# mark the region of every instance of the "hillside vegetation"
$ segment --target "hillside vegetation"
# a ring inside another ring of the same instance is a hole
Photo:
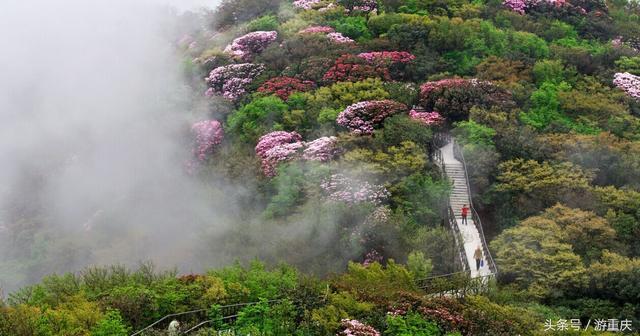
[[[243,208],[223,237],[208,245],[211,253],[236,264],[198,274],[159,271],[145,263],[136,271],[119,266],[89,268],[75,274],[53,275],[11,294],[0,306],[0,335],[128,335],[171,313],[203,309],[183,320],[183,328],[208,319],[215,320],[197,332],[234,329],[237,335],[602,335],[594,320],[632,320],[634,333],[640,323],[640,3],[626,0],[377,0],[226,0],[213,12],[176,16],[185,28],[194,16],[206,16],[209,26],[190,29],[176,43],[176,51],[184,56],[183,73],[195,98],[205,96],[209,118],[195,121],[191,129],[193,158],[184,166],[187,174],[204,184],[226,183],[251,190],[237,199]],[[435,134],[450,133],[460,145],[466,159],[474,204],[480,215],[499,273],[483,295],[438,295],[449,289],[470,287],[470,280],[459,274],[454,238],[445,221],[451,185],[434,162]],[[253,302],[234,311],[235,318],[225,320],[227,305]],[[456,273],[438,280],[421,279]],[[545,330],[549,320],[557,330]]]

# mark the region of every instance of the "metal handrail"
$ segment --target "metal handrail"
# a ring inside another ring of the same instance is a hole
[[[453,230],[455,243],[458,248],[458,252],[463,269],[464,272],[470,271],[469,263],[464,246],[464,240],[457,224],[453,210],[449,204],[448,209],[448,214],[449,224],[452,230]]]
[[[180,316],[193,314],[198,313],[205,312],[209,309],[196,309],[198,310],[194,310],[185,312],[170,314],[165,316],[144,328],[130,335],[133,336],[139,335],[142,333],[152,328],[162,322],[170,318]]]
[[[464,240],[457,224],[454,212],[451,206],[450,199],[448,197],[444,216],[447,218],[447,221],[453,233],[455,244],[458,250],[459,257],[463,271],[458,273],[470,272],[470,268],[464,247]],[[434,156],[436,160],[436,164],[440,167],[441,173],[444,179],[448,178],[446,171],[446,166],[440,149],[453,140],[449,133],[442,132],[438,132],[434,134],[432,146],[438,149],[434,152],[439,153]]]
[[[467,167],[463,152],[457,142],[452,137],[453,145],[454,157],[462,162],[468,193],[469,201],[469,205],[472,213],[472,217],[474,224],[478,230],[483,248],[487,257],[488,265],[491,271],[496,274],[498,273],[497,267],[489,250],[483,230],[483,226],[480,218],[473,204],[471,193],[471,189],[467,169]]]
[[[199,309],[183,312],[170,314],[165,316],[144,328],[130,335],[133,336],[139,335],[145,331],[149,330],[155,326],[168,319],[174,317],[188,315],[205,312],[211,310],[208,308]],[[240,307],[252,305],[260,303],[260,301],[255,301],[257,302],[240,303],[222,306],[218,308],[224,309]],[[276,299],[272,300],[265,301],[268,303],[281,301],[283,299]]]
[[[237,314],[236,315],[226,316],[220,318],[209,320],[203,321],[199,323],[191,328],[181,333],[181,334],[186,335],[202,327],[203,326],[213,322],[223,321],[226,320],[236,318],[240,315]]]

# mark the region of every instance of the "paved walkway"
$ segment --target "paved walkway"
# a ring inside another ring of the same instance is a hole
[[[461,210],[464,204],[470,205],[470,198],[463,163],[454,158],[453,141],[440,149],[442,153],[446,173],[453,183],[453,189],[450,198],[451,205],[456,217],[456,221],[462,236],[472,278],[480,276],[491,275],[486,258],[484,261],[484,265],[478,272],[476,269],[475,259],[473,257],[476,248],[481,245],[481,240],[480,235],[472,219],[471,212],[469,212],[468,219],[468,224],[462,224]]]

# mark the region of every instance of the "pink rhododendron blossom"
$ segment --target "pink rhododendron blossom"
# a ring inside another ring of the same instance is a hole
[[[438,125],[444,123],[444,118],[437,112],[420,112],[413,109],[409,112],[410,118],[414,120],[419,121],[427,125]]]
[[[309,10],[313,8],[313,7],[321,2],[321,0],[297,0],[293,2],[293,6],[297,8],[302,9]]]
[[[262,136],[259,140],[255,148],[255,151],[258,156],[261,157],[270,149],[276,146],[288,143],[293,143],[302,141],[302,137],[298,132],[275,131]]]
[[[230,100],[235,101],[245,94],[247,86],[260,74],[265,70],[263,65],[248,63],[244,63],[242,64],[233,64],[215,68],[205,80],[210,87],[205,94],[208,96],[212,96],[216,94],[221,95]]]
[[[258,142],[255,149],[257,156],[261,158],[263,172],[265,176],[275,176],[276,172],[276,168],[278,163],[292,159],[304,146],[301,135],[296,132],[276,131],[267,134],[261,137]]]
[[[212,154],[216,147],[218,145],[223,141],[224,133],[221,123],[215,120],[199,121],[191,126],[191,130],[194,136],[194,147],[193,151],[198,160],[203,161],[207,159]]]
[[[389,100],[383,100],[381,101],[367,101],[356,103],[347,107],[344,111],[340,113],[337,119],[338,124],[347,128],[353,133],[365,135],[373,133],[374,127],[382,123],[387,117],[407,110],[407,108],[404,104]]]
[[[385,200],[390,196],[389,192],[382,186],[378,185],[373,185],[365,181],[352,180],[341,174],[335,174],[321,183],[321,187],[327,194],[329,200],[348,204],[365,203],[379,204]]]
[[[566,0],[503,0],[503,6],[510,10],[511,10],[520,14],[526,14],[530,10],[534,8],[555,8],[566,7],[575,12],[582,14],[583,15],[588,13],[583,7],[573,5]]]
[[[381,334],[376,329],[357,320],[345,319],[341,319],[341,327],[342,331],[337,334],[343,336],[380,336]]]
[[[359,0],[353,8],[353,10],[361,11],[366,12],[370,12],[377,9],[377,1],[375,0]]]
[[[265,176],[271,177],[276,175],[276,170],[277,166],[280,162],[289,161],[295,158],[296,154],[300,153],[301,149],[305,146],[304,142],[296,142],[292,143],[288,143],[275,146],[264,153],[262,160],[262,164],[263,172]]]
[[[528,1],[526,0],[504,0],[503,2],[503,6],[511,10],[520,14],[525,14],[525,12],[528,7]]]
[[[313,161],[317,161],[326,162],[332,160],[337,154],[339,150],[337,146],[337,137],[322,137],[308,143],[303,153],[303,159]]]
[[[637,52],[640,52],[640,38],[632,39],[625,39],[621,36],[617,37],[611,41],[611,45],[615,48],[619,48],[626,47],[631,49]]]
[[[298,32],[301,34],[313,34],[317,33],[326,34],[335,32],[335,29],[331,27],[327,26],[312,26],[307,28],[300,31]]]
[[[636,99],[640,100],[640,76],[636,76],[632,74],[628,73],[616,73],[614,77],[613,84],[619,88],[624,91],[630,96]]]
[[[376,262],[381,264],[383,260],[383,256],[380,254],[374,249],[372,250],[371,250],[366,254],[363,262],[363,266],[368,266]]]
[[[400,51],[383,51],[379,52],[373,52],[361,53],[357,56],[366,60],[371,63],[378,62],[403,63],[408,63],[416,58],[415,56],[408,52]]]
[[[331,41],[335,43],[342,44],[354,43],[355,41],[352,39],[348,37],[343,36],[340,32],[335,32],[327,34],[327,36]]]
[[[237,38],[229,45],[225,48],[224,52],[239,58],[244,61],[250,61],[253,56],[262,52],[273,42],[277,39],[278,33],[275,31],[256,31]]]

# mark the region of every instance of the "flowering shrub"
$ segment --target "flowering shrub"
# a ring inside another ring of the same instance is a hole
[[[383,62],[396,63],[408,63],[416,58],[414,55],[408,52],[400,51],[383,51],[379,52],[373,52],[361,53],[357,56],[364,59],[371,63]]]
[[[338,124],[347,128],[353,133],[358,134],[372,134],[375,126],[381,124],[387,117],[407,110],[407,106],[401,103],[389,100],[383,100],[379,101],[368,101],[356,103],[351,105],[338,115],[337,122]]]
[[[381,78],[384,80],[390,80],[391,78],[389,70],[385,65],[379,64],[371,64],[362,58],[351,54],[347,54],[338,58],[332,67],[327,71],[323,77],[323,80],[337,82],[348,81],[352,81],[354,82],[363,80],[367,78]]]
[[[614,77],[613,84],[619,88],[624,91],[630,96],[636,99],[640,100],[640,76],[636,76],[629,73],[616,73]]]
[[[352,39],[348,37],[342,35],[342,33],[337,32],[334,32],[327,34],[327,36],[332,42],[342,44],[354,43],[355,41]]]
[[[311,81],[304,81],[296,78],[288,77],[275,77],[264,83],[257,91],[267,94],[274,94],[283,100],[287,100],[290,95],[295,92],[305,92],[311,90],[315,87],[315,83]]]
[[[353,10],[367,12],[371,12],[377,8],[377,0],[338,0],[338,4],[342,5],[349,10]]]
[[[503,6],[511,10],[520,14],[525,14],[526,9],[528,8],[528,1],[526,0],[504,0],[503,2]]]
[[[228,99],[235,101],[245,94],[247,86],[259,75],[264,71],[264,66],[258,64],[244,63],[242,64],[233,64],[219,67],[214,69],[205,80],[210,87],[207,91],[206,95],[211,96],[215,94],[219,94]]]
[[[438,125],[444,123],[444,118],[437,112],[420,112],[414,109],[412,109],[409,113],[410,118],[414,120],[419,121],[427,125]]]
[[[551,7],[556,8],[563,7],[569,5],[566,0],[504,0],[502,5],[513,11],[521,14],[525,14],[529,9],[536,7]]]
[[[621,36],[617,37],[611,41],[611,44],[614,48],[618,48],[627,47],[635,51],[636,52],[640,52],[640,38],[630,39],[625,39]]]
[[[343,319],[341,321],[341,327],[343,330],[337,335],[350,336],[380,336],[380,333],[376,329],[357,320]]]
[[[304,146],[304,142],[295,142],[293,143],[289,143],[278,145],[266,151],[262,159],[262,166],[263,172],[265,176],[272,177],[276,175],[276,169],[277,165],[281,162],[292,160],[300,151]]]
[[[271,177],[276,175],[276,166],[281,162],[293,159],[298,152],[304,147],[301,136],[296,132],[275,131],[267,134],[261,137],[255,149],[257,156],[261,158],[262,168],[264,175]]]
[[[301,34],[313,34],[317,33],[322,34],[327,34],[335,32],[335,29],[331,27],[327,26],[312,26],[307,28],[300,31],[298,32]]]
[[[298,142],[302,141],[302,136],[296,132],[276,131],[262,136],[259,140],[255,148],[255,152],[259,157],[263,157],[267,151],[279,145]]]
[[[237,57],[244,61],[250,61],[253,55],[258,54],[265,50],[269,44],[276,40],[278,35],[276,31],[256,31],[237,38],[223,50],[227,53]]]
[[[321,137],[311,142],[307,143],[307,146],[304,150],[303,155],[303,159],[307,160],[316,161],[326,162],[332,160],[337,154],[339,150],[337,146],[337,137]]]
[[[300,9],[310,10],[311,9],[316,5],[320,3],[323,0],[297,0],[293,2],[293,6]]]
[[[358,181],[352,180],[341,174],[335,174],[321,183],[321,187],[328,195],[328,199],[332,201],[345,203],[350,205],[353,204],[366,202],[376,204],[380,204],[390,196],[389,192],[382,186],[378,185],[373,185],[365,181]]]
[[[378,263],[382,263],[383,259],[384,259],[383,256],[374,249],[368,252],[365,256],[365,258],[363,262],[363,266],[368,266],[376,262]]]
[[[466,118],[471,108],[476,105],[487,107],[494,105],[506,105],[512,103],[511,96],[509,92],[494,85],[490,82],[473,79],[446,79],[438,81],[425,83],[421,86],[420,101],[422,105],[425,109],[439,112],[442,116],[457,120],[462,120]]]
[[[548,14],[551,10],[557,16],[571,16],[578,15],[583,16],[591,12],[595,13],[596,16],[602,16],[608,11],[606,2],[599,0],[575,0],[571,1],[563,0],[503,0],[503,6],[512,11],[522,14],[537,12],[540,14]]]
[[[221,123],[215,120],[199,121],[191,126],[191,130],[194,136],[194,147],[193,151],[198,160],[203,161],[215,151],[215,147],[221,143],[224,137],[224,132]]]

